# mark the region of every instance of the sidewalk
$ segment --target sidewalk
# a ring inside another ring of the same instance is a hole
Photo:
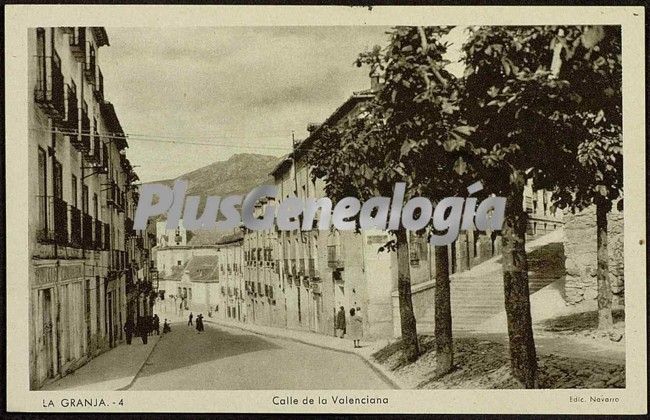
[[[148,338],[148,343],[144,346],[140,338],[134,337],[131,345],[122,344],[92,359],[82,367],[62,378],[44,386],[39,390],[46,391],[73,390],[93,391],[98,390],[107,391],[120,390],[130,386],[159,341],[160,336],[153,335]]]

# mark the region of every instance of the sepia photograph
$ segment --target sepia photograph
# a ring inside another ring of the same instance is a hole
[[[524,25],[464,17],[458,20],[382,20],[372,24],[328,21],[245,23],[158,23],[151,17],[139,25],[106,18],[105,26],[67,26],[29,21],[23,32],[26,96],[12,99],[25,110],[22,147],[21,207],[16,209],[25,227],[21,256],[26,278],[7,277],[7,304],[13,307],[11,287],[21,288],[19,318],[25,350],[14,355],[27,367],[22,377],[39,410],[129,411],[129,395],[138,395],[138,409],[151,410],[156,402],[135,391],[200,392],[205,396],[240,390],[240,404],[279,409],[391,411],[394,392],[452,390],[477,394],[512,413],[506,394],[483,394],[484,390],[566,390],[558,400],[580,413],[581,406],[597,412],[637,410],[625,390],[645,396],[645,345],[635,347],[645,335],[645,305],[639,290],[645,291],[645,235],[629,225],[644,218],[644,166],[628,166],[644,156],[644,109],[626,104],[624,23],[583,19],[575,12],[554,24],[529,16]],[[382,11],[350,7],[361,17]],[[636,133],[622,126],[637,117]]]

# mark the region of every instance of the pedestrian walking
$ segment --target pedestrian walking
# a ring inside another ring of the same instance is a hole
[[[199,314],[196,319],[196,328],[199,333],[203,331],[204,331],[203,320],[203,315],[201,314]]]
[[[172,331],[171,330],[169,323],[168,325],[167,319],[164,320],[163,329],[163,334],[165,334]]]
[[[153,318],[154,330],[156,333],[156,335],[160,335],[160,323],[159,318],[157,314],[155,314]]]
[[[144,345],[146,345],[148,341],[148,326],[146,321],[146,317],[140,317],[138,321],[138,332],[141,338]]]
[[[193,314],[191,311],[188,318],[188,324],[186,325],[191,326],[193,325]]]
[[[335,323],[336,336],[342,339],[346,331],[346,318],[345,311],[343,306],[340,306],[339,310],[336,316]]]
[[[354,308],[350,309],[350,313],[349,338],[353,340],[354,348],[360,348],[359,343],[363,335],[363,321],[361,317],[357,315]]]
[[[132,339],[135,328],[135,326],[133,320],[131,316],[129,316],[124,326],[124,330],[126,335],[126,341],[129,346],[132,342]]]

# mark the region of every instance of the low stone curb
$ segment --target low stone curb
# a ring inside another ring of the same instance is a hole
[[[252,333],[258,335],[293,341],[316,347],[348,354],[352,354],[357,356],[386,382],[396,389],[403,389],[408,388],[397,378],[389,371],[366,355],[357,352],[353,350],[343,349],[337,347],[329,346],[290,336],[276,333],[257,331],[238,324],[208,320],[204,320],[204,322],[225,327],[233,328]]]
[[[150,349],[149,353],[140,366],[133,377],[131,378],[130,382],[126,385],[115,390],[118,391],[128,390],[134,383],[142,370],[151,357],[154,351],[158,344],[161,340],[163,336],[162,334],[161,334],[154,344],[151,347],[151,351]]]

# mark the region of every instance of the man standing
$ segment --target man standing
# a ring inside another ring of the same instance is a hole
[[[156,333],[156,335],[160,335],[160,325],[159,318],[157,314],[156,313],[153,317],[153,326]]]
[[[188,318],[188,324],[186,325],[191,326],[193,325],[193,314],[191,311]]]
[[[336,316],[335,326],[336,332],[336,336],[337,336],[342,339],[345,333],[346,327],[346,318],[345,311],[343,306],[340,306],[340,308]]]
[[[126,322],[124,326],[124,330],[126,335],[126,342],[129,346],[131,344],[134,330],[135,328],[133,320],[131,316],[128,316]]]

